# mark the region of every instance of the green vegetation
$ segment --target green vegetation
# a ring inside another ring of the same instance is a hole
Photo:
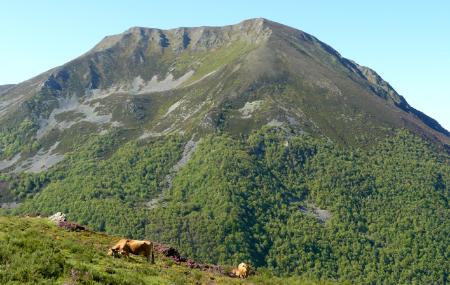
[[[267,272],[254,275],[245,282],[216,273],[211,273],[178,265],[170,259],[157,255],[155,265],[149,264],[145,258],[133,256],[129,260],[123,259],[116,259],[106,255],[108,247],[115,243],[120,238],[92,232],[71,232],[58,228],[53,224],[45,219],[37,218],[12,218],[0,217],[0,241],[2,245],[0,249],[0,284],[154,284],[208,284],[212,282],[219,284],[294,284],[303,285],[332,284],[328,282],[315,282],[304,279],[282,278],[274,277]]]
[[[14,197],[18,200],[22,200],[26,198],[31,198],[40,190],[44,187],[49,180],[46,173],[43,173],[39,175],[27,173],[22,173],[15,175],[0,174],[0,181],[6,182],[8,186],[9,194]]]
[[[21,152],[28,153],[38,150],[39,144],[33,137],[38,127],[32,120],[24,119],[17,127],[7,128],[4,127],[0,128],[0,159],[10,158],[17,153]]]
[[[250,260],[256,265],[270,268],[286,274],[293,274],[352,281],[359,283],[385,282],[392,283],[445,283],[448,275],[448,248],[450,228],[448,207],[450,172],[448,160],[443,161],[432,153],[424,142],[406,133],[401,133],[369,151],[340,149],[332,145],[306,137],[287,137],[283,133],[264,131],[253,135],[245,142],[237,142],[225,136],[206,139],[188,164],[175,179],[168,206],[151,213],[150,236],[176,245],[188,254],[201,259],[222,262]],[[300,210],[311,204],[331,212],[332,218],[325,222]]]
[[[245,138],[237,139],[225,134],[207,136],[202,139],[189,162],[174,176],[170,189],[167,178],[173,165],[180,159],[186,139],[174,136],[161,138],[148,142],[129,142],[121,146],[116,136],[94,137],[84,146],[69,155],[67,160],[54,169],[36,178],[29,177],[31,186],[24,182],[17,188],[30,193],[24,204],[12,213],[36,213],[51,214],[58,211],[66,212],[70,219],[86,224],[94,229],[137,238],[146,238],[170,244],[180,249],[183,254],[204,262],[231,264],[246,261],[259,268],[264,268],[279,275],[296,275],[304,278],[323,279],[370,284],[376,283],[429,284],[447,282],[449,270],[450,217],[448,207],[450,176],[450,165],[448,156],[437,154],[426,142],[404,131],[369,149],[345,149],[321,139],[300,135],[274,128],[265,128]]]
[[[21,212],[40,212],[47,213],[62,211],[82,224],[86,224],[97,230],[132,236],[143,236],[146,222],[147,220],[143,203],[156,197],[164,183],[164,179],[170,169],[180,157],[181,147],[181,141],[176,138],[172,138],[143,145],[138,142],[130,142],[120,147],[117,151],[113,151],[119,142],[119,138],[112,134],[105,137],[94,137],[92,141],[68,156],[66,162],[47,175],[50,182],[43,192],[27,202],[22,208]]]
[[[235,61],[241,57],[249,53],[251,50],[256,48],[256,46],[243,41],[239,41],[228,46],[219,48],[213,51],[197,52],[191,52],[187,51],[177,58],[175,71],[178,73],[190,71],[188,69],[193,69],[196,71],[186,84],[192,83],[193,82],[212,72],[216,71],[220,68]]]

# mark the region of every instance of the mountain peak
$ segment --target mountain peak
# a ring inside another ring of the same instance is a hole
[[[442,145],[450,145],[450,134],[434,120],[414,108],[375,72],[343,57],[331,47],[305,32],[262,18],[256,18],[221,27],[183,27],[172,29],[133,27],[120,34],[106,37],[90,51],[74,60],[15,86],[0,87],[0,124],[7,129],[19,129],[20,120],[29,119],[29,133],[20,136],[47,142],[46,148],[26,154],[41,158],[39,151],[71,150],[72,146],[67,139],[77,127],[88,126],[87,132],[108,132],[115,128],[134,129],[137,137],[161,136],[172,133],[207,133],[223,131],[238,135],[250,133],[267,125],[293,129],[298,132],[324,136],[335,142],[354,145],[367,143],[403,127]],[[23,150],[30,150],[25,145],[13,148],[2,157],[10,159],[3,163],[6,167],[21,163],[11,159]],[[29,164],[22,157],[24,167]],[[7,147],[0,145],[0,150]]]
[[[135,33],[144,31],[149,30],[155,30],[167,32],[171,32],[182,30],[188,30],[209,29],[213,29],[220,30],[232,28],[242,28],[265,27],[269,27],[276,23],[265,18],[249,18],[251,19],[246,19],[234,24],[222,26],[209,26],[187,27],[180,27],[165,29],[156,28],[139,26],[134,26],[129,28],[122,33]],[[280,25],[282,24],[277,24]]]
[[[143,27],[137,26],[131,27],[122,33],[114,35],[107,36],[92,49],[93,52],[102,51],[113,47],[117,45],[122,41],[126,41],[132,37],[136,40],[159,41],[162,47],[168,47],[172,41],[178,42],[183,41],[186,48],[188,46],[187,42],[191,43],[191,47],[203,49],[214,48],[229,41],[238,40],[242,39],[259,43],[267,39],[272,32],[275,26],[284,27],[288,27],[263,18],[255,18],[242,21],[236,24],[224,26],[181,27],[169,29],[163,29]]]
[[[238,23],[233,25],[234,26],[239,26],[250,27],[248,26],[255,27],[269,27],[271,22],[272,24],[273,22],[265,18],[260,17],[258,18],[253,18],[244,20]]]

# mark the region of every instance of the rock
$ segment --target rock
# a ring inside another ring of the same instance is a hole
[[[47,218],[52,221],[56,224],[58,225],[59,223],[67,221],[65,214],[61,212],[58,212],[53,215]]]
[[[171,257],[174,261],[179,262],[186,262],[186,258],[182,257],[179,252],[174,248],[163,244],[159,244],[157,242],[154,246],[156,252],[162,254],[167,257]]]
[[[65,229],[69,231],[87,231],[87,228],[83,226],[73,222],[65,221],[59,221],[57,224],[58,227]]]

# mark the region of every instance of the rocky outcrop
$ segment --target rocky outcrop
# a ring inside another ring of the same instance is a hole
[[[57,225],[60,223],[68,221],[65,214],[61,212],[58,212],[52,215],[53,216],[48,217],[49,220],[53,222]]]

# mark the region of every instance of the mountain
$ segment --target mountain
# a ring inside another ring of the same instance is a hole
[[[9,84],[5,85],[0,85],[0,94],[2,94],[7,91],[13,87],[14,87],[14,84]]]
[[[24,169],[34,171],[42,154],[56,153],[63,154],[74,147],[71,139],[73,135],[107,132],[113,128],[134,129],[133,136],[142,138],[178,132],[204,134],[220,130],[234,134],[249,133],[265,125],[289,126],[298,132],[324,136],[338,143],[357,145],[364,145],[399,128],[406,128],[443,146],[450,145],[450,134],[433,119],[411,107],[392,87],[373,71],[344,58],[336,51],[307,33],[264,19],[252,19],[231,26],[188,28],[165,30],[135,27],[119,35],[106,37],[91,50],[73,61],[44,73],[32,79],[1,91],[0,111],[2,159],[14,159],[17,171]],[[51,162],[58,162],[61,158],[55,158]],[[10,163],[3,161],[3,168]],[[21,152],[21,157],[13,157]]]
[[[184,254],[203,262],[234,264],[244,261],[277,275],[289,275],[362,284],[391,283],[445,284],[448,280],[448,268],[443,265],[448,258],[450,180],[449,133],[434,120],[414,108],[375,72],[341,56],[334,50],[309,34],[265,19],[251,19],[232,26],[167,29],[132,28],[121,34],[105,38],[91,50],[74,60],[19,84],[2,88],[0,95],[0,201],[3,214],[14,215],[31,213],[52,214],[61,210],[71,219],[99,231],[125,236],[155,240],[175,246]]]

